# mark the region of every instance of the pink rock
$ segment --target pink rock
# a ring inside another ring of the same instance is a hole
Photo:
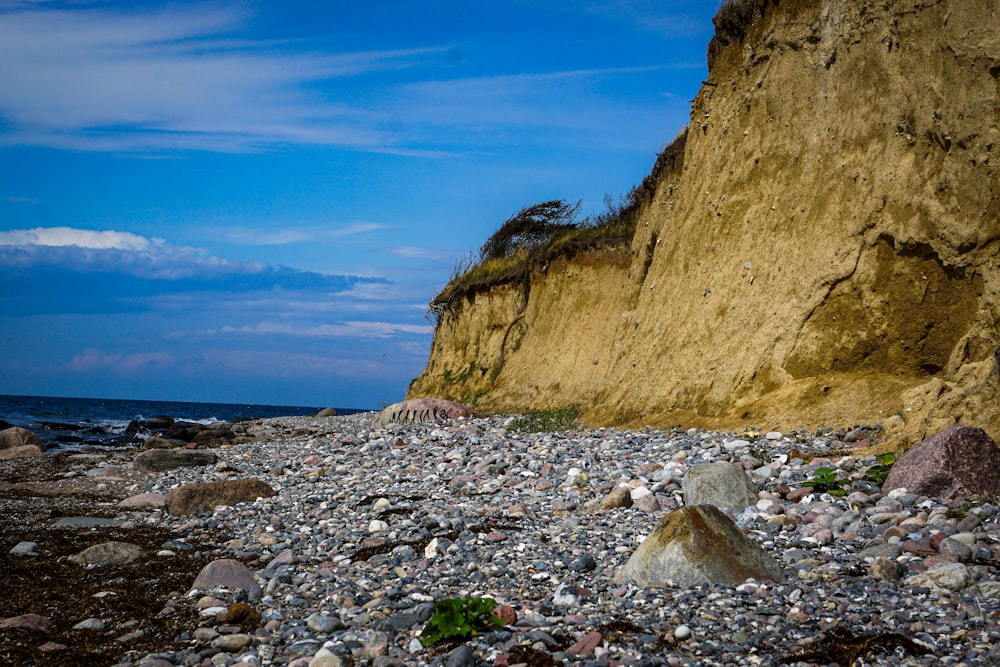
[[[587,634],[567,649],[566,652],[578,655],[592,655],[597,647],[603,642],[603,635],[599,632],[595,631]]]
[[[25,629],[38,632],[48,632],[51,625],[51,618],[30,613],[22,615],[0,619],[0,629]]]
[[[493,614],[502,621],[504,625],[514,625],[517,620],[517,614],[515,609],[508,605],[499,605],[494,610]]]
[[[901,543],[901,547],[904,552],[920,555],[928,555],[935,554],[936,550],[932,547],[927,539],[922,539],[920,540],[907,540]]]
[[[981,494],[995,501],[1000,499],[1000,448],[982,429],[963,425],[954,425],[923,441],[901,456],[892,467],[890,473],[883,486],[883,493],[898,488],[905,488],[911,492],[923,496],[936,497],[947,503],[961,503],[970,495]]]
[[[47,642],[37,647],[37,650],[41,652],[52,652],[65,650],[68,648],[66,645],[54,642]],[[147,665],[150,663],[144,663]]]
[[[931,534],[930,539],[930,546],[935,550],[939,550],[941,542],[942,542],[949,536],[942,531],[936,531]]]
[[[814,492],[813,487],[800,487],[802,488],[792,489],[786,494],[785,499],[790,502],[798,502],[807,495]]]
[[[413,399],[394,404],[385,408],[376,419],[373,425],[374,428],[379,428],[391,423],[398,423],[403,424],[444,419],[453,419],[463,417],[482,417],[483,415],[463,405],[443,399],[424,398],[420,399]]]

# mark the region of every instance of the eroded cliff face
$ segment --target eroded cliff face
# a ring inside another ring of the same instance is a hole
[[[1000,342],[1000,182],[1000,0],[757,1],[753,20],[740,35],[720,31],[710,48],[711,74],[693,104],[682,172],[659,181],[654,199],[644,210],[629,255],[595,251],[554,263],[531,276],[530,284],[507,285],[454,305],[438,326],[428,367],[413,383],[410,394],[476,400],[480,409],[507,410],[577,404],[589,423],[802,428],[882,423],[892,437],[912,440],[957,421],[982,426],[995,438],[1000,436],[1000,377],[994,356]]]

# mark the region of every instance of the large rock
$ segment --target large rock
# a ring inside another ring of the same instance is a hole
[[[44,453],[43,449],[35,445],[22,445],[0,450],[0,459],[33,458],[44,457]]]
[[[672,582],[684,589],[707,583],[739,584],[749,578],[780,581],[784,579],[780,565],[755,542],[745,536],[738,526],[716,507],[709,505],[685,506],[671,513],[662,519],[657,527],[643,542],[618,574],[620,580],[646,586],[654,582]]]
[[[249,601],[259,600],[262,595],[262,588],[255,580],[252,572],[245,565],[233,559],[219,559],[211,562],[203,568],[196,578],[190,591],[207,591],[219,588],[226,588],[232,590],[242,590],[247,592]]]
[[[142,452],[136,456],[133,462],[135,467],[146,472],[161,472],[180,467],[212,465],[218,461],[217,456],[213,453],[199,450],[177,449],[150,449]]]
[[[461,417],[482,417],[483,415],[461,404],[441,399],[424,398],[420,399],[413,399],[393,404],[383,409],[373,424],[374,428],[383,427],[391,423],[405,424],[443,419],[453,419]]]
[[[43,442],[31,431],[27,429],[19,427],[11,427],[0,431],[0,450],[5,450],[28,446],[36,446],[39,450],[44,451],[45,447]]]
[[[697,464],[691,467],[683,478],[682,489],[685,505],[711,505],[729,510],[736,515],[747,507],[757,502],[758,489],[742,467],[726,461],[718,461],[713,463]]]
[[[178,515],[193,514],[203,510],[210,510],[221,505],[233,505],[240,502],[249,502],[261,497],[272,497],[277,492],[266,482],[256,479],[240,479],[205,483],[185,484],[166,493],[165,506],[169,514]]]
[[[1000,499],[1000,448],[982,429],[963,425],[954,425],[923,441],[902,455],[892,467],[882,489],[886,493],[897,488],[905,488],[914,493],[938,498],[947,503],[962,503],[968,495],[981,494],[993,500]]]
[[[121,565],[133,562],[146,557],[145,551],[139,546],[131,543],[112,541],[91,546],[76,554],[69,557],[70,562],[83,566],[96,566]]]

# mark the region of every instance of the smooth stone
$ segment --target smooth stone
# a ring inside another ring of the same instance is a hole
[[[70,561],[78,565],[87,567],[94,566],[123,565],[140,560],[146,557],[146,552],[139,546],[131,543],[111,541],[91,546],[76,554],[69,557]]]
[[[259,600],[262,596],[262,588],[255,580],[252,573],[245,565],[233,559],[219,559],[209,563],[200,571],[191,588],[189,594],[199,591],[206,591],[221,587],[225,588],[242,590],[247,592],[249,601]]]
[[[725,461],[719,461],[712,463],[698,464],[691,467],[684,476],[682,484],[682,492],[686,506],[710,505],[729,510],[736,514],[757,503],[758,489],[742,467]]]
[[[446,667],[475,667],[477,663],[475,656],[471,647],[467,644],[463,644],[454,649],[448,656],[445,663]]]
[[[317,612],[311,615],[306,619],[306,623],[309,628],[316,632],[326,634],[343,629],[346,627],[342,620],[338,617],[324,614]]]
[[[164,507],[166,495],[161,493],[144,493],[126,498],[119,502],[119,507],[123,509],[133,509],[160,508]]]
[[[626,486],[621,486],[616,488],[601,499],[600,503],[601,507],[605,509],[628,508],[632,506],[633,502],[630,488]]]
[[[935,590],[959,591],[976,583],[974,578],[966,566],[960,563],[943,563],[930,567],[925,571],[907,578],[904,583],[912,588],[925,587]]]
[[[38,556],[40,553],[37,543],[29,541],[22,541],[15,545],[8,553],[15,556]]]
[[[239,651],[249,646],[253,640],[250,635],[243,633],[235,633],[231,634],[219,635],[211,641],[211,647],[219,649],[228,653]]]
[[[96,618],[89,618],[74,625],[72,629],[77,630],[103,630],[106,628],[106,624],[103,620]]]

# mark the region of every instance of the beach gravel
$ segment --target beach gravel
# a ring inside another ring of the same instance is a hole
[[[25,664],[182,665],[503,665],[526,664],[635,665],[807,665],[849,660],[882,665],[987,665],[1000,663],[1000,530],[997,505],[977,497],[950,505],[900,489],[884,495],[869,473],[879,462],[856,453],[835,433],[718,433],[705,431],[596,429],[536,434],[515,432],[505,416],[373,427],[374,412],[339,417],[267,419],[233,425],[240,438],[214,450],[216,463],[146,473],[130,465],[137,450],[1,462],[0,501],[6,514],[2,558],[18,572],[72,564],[56,560],[97,543],[119,541],[140,545],[147,557],[108,572],[71,566],[96,578],[88,599],[109,600],[129,589],[148,606],[44,606],[43,583],[17,580],[34,592],[0,609],[0,620],[30,613],[50,619],[49,630],[3,629],[7,654]],[[643,588],[615,578],[625,562],[668,512],[683,505],[683,477],[693,466],[723,461],[742,466],[758,489],[754,503],[731,518],[780,567],[784,580],[679,587],[669,581]],[[423,646],[421,631],[441,599],[492,597],[514,623],[490,628],[468,639]],[[184,485],[259,479],[276,494],[185,515],[170,514],[158,503],[121,503],[131,496],[164,497]],[[253,581],[221,578],[192,590],[196,575],[217,560],[249,574]],[[832,468],[843,481],[845,496],[804,490],[821,467]],[[80,494],[52,491],[47,516],[25,501],[66,480],[79,482]],[[117,522],[56,530],[57,518],[92,516]],[[8,553],[23,541],[38,545],[29,556]],[[624,502],[602,503],[614,491]],[[114,475],[89,475],[110,466]]]

